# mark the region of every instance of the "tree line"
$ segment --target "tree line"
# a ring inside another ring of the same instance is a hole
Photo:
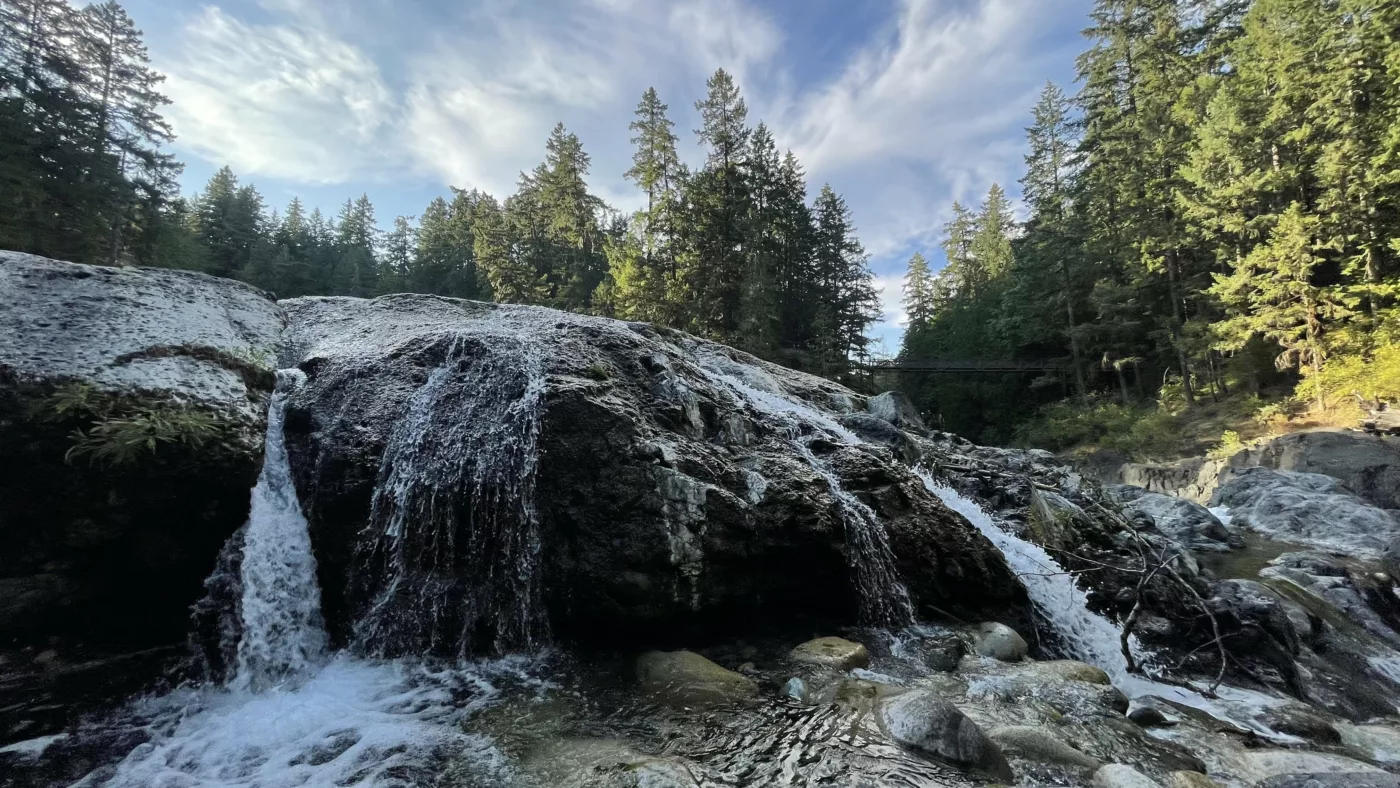
[[[1006,196],[994,185],[976,212],[957,205],[943,235],[947,266],[933,274],[921,254],[911,259],[903,299],[910,323],[900,353],[907,357],[1049,358],[1063,360],[1065,374],[1032,379],[950,380],[927,377],[911,383],[919,399],[965,433],[1002,441],[1041,404],[1066,395],[1079,401],[1162,399],[1189,408],[1206,399],[1297,384],[1296,399],[1326,406],[1354,392],[1368,398],[1400,396],[1400,311],[1396,305],[1400,284],[1400,3],[1378,0],[1097,0],[1086,35],[1091,45],[1078,59],[1076,96],[1048,83],[1034,109],[1022,188],[1026,220],[1014,223]]]
[[[0,247],[82,262],[178,267],[238,278],[285,297],[308,295],[373,296],[402,291],[531,304],[657,323],[724,341],[786,364],[840,377],[867,348],[866,329],[880,315],[871,275],[846,202],[827,185],[810,201],[803,168],[762,123],[751,127],[741,90],[722,68],[707,81],[707,96],[696,104],[706,160],[693,170],[681,160],[668,107],[653,88],[643,94],[630,127],[635,153],[626,177],[645,193],[645,208],[625,217],[589,190],[590,159],[578,137],[559,123],[545,142],[544,162],[520,176],[515,193],[502,199],[473,188],[435,199],[416,217],[398,216],[382,231],[368,195],[345,202],[332,217],[294,198],[285,208],[270,210],[257,190],[225,166],[192,198],[178,196],[180,165],[161,149],[173,136],[159,112],[169,101],[158,92],[163,76],[151,69],[140,32],[114,0],[76,9],[63,0],[0,0],[0,202]]]

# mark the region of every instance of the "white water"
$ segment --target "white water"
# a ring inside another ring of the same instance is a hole
[[[282,373],[269,413],[264,466],[252,495],[251,517],[245,529],[237,670],[226,686],[208,684],[134,702],[115,722],[119,726],[150,731],[151,737],[115,765],[94,771],[75,785],[116,788],[406,788],[430,783],[449,768],[487,784],[503,784],[508,773],[503,756],[485,739],[462,732],[461,720],[495,699],[497,679],[536,683],[522,672],[529,663],[519,658],[436,669],[417,663],[364,660],[344,654],[328,658],[311,545],[289,469],[282,428],[287,389],[299,382],[299,374]]]
[[[359,649],[379,655],[450,653],[465,657],[474,650],[473,636],[483,625],[491,630],[496,650],[530,650],[541,644],[548,632],[541,598],[539,526],[534,501],[540,422],[545,384],[540,355],[532,346],[510,335],[453,339],[445,359],[413,397],[384,451],[369,520],[359,547],[362,615],[355,634]]]
[[[283,433],[286,398],[306,377],[298,370],[281,371],[268,415],[263,466],[251,497],[250,517],[244,532],[241,584],[242,636],[237,649],[237,667],[231,683],[234,689],[255,690],[299,679],[324,660],[328,643],[321,617],[321,600],[307,522],[302,512],[292,478]]]
[[[1298,742],[1297,738],[1275,732],[1255,719],[1257,712],[1286,701],[1259,692],[1224,686],[1217,688],[1218,699],[1211,699],[1177,686],[1162,683],[1130,672],[1121,648],[1121,628],[1105,617],[1090,610],[1086,593],[1078,587],[1073,575],[1063,569],[1043,548],[1002,529],[980,505],[933,479],[926,471],[917,470],[925,486],[947,506],[962,515],[1001,551],[1013,571],[1025,586],[1037,613],[1060,637],[1069,656],[1098,667],[1106,672],[1115,686],[1131,698],[1154,696],[1199,709],[1219,719],[1281,742]],[[1135,661],[1150,663],[1152,655],[1131,635],[1129,641]]]
[[[860,438],[831,417],[797,398],[760,389],[729,373],[728,367],[738,366],[724,359],[708,356],[703,359],[700,368],[710,380],[728,389],[741,400],[783,428],[792,447],[825,482],[840,508],[850,555],[852,579],[858,593],[861,619],[866,623],[898,629],[914,622],[913,605],[897,568],[887,532],[874,511],[843,487],[840,477],[813,453],[809,445],[815,434],[805,434],[814,430],[852,446],[864,443]],[[767,387],[781,392],[781,387],[770,379]]]

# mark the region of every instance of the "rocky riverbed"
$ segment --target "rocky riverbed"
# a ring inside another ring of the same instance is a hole
[[[871,397],[679,332],[543,309],[418,296],[274,300],[239,284],[173,271],[93,268],[0,252],[0,430],[10,447],[0,504],[0,575],[5,640],[0,665],[0,786],[819,786],[1397,786],[1400,766],[1400,602],[1396,595],[1392,475],[1386,438],[1343,463],[1336,450],[1283,449],[1217,473],[1160,470],[1098,482],[1044,452],[983,447],[926,428],[896,392]]]

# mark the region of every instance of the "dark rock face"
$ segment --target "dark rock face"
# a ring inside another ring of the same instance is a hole
[[[555,633],[576,640],[636,639],[654,643],[744,629],[760,620],[855,622],[865,601],[858,587],[864,559],[849,514],[852,507],[868,506],[884,529],[893,567],[922,616],[1022,608],[1025,594],[994,547],[962,518],[946,509],[886,447],[856,440],[827,408],[858,396],[828,381],[776,367],[725,347],[673,332],[533,307],[485,304],[419,296],[391,296],[378,299],[299,299],[283,303],[292,320],[286,364],[298,364],[309,378],[289,403],[286,438],[317,549],[328,619],[348,638],[348,623],[370,602],[353,581],[377,489],[391,473],[384,454],[412,416],[412,404],[451,351],[508,365],[510,355],[531,354],[545,383],[539,414],[533,505],[544,600]],[[409,556],[430,578],[456,571],[473,583],[469,561],[481,575],[481,556]],[[481,379],[454,371],[433,385],[471,396]],[[488,557],[510,537],[506,530],[479,543]],[[471,517],[460,517],[453,526],[456,539],[472,539]],[[484,459],[466,458],[461,472],[470,478]],[[480,588],[459,590],[480,605]],[[841,501],[833,480],[850,496]]]
[[[1241,544],[1238,537],[1230,533],[1217,517],[1205,507],[1192,501],[1151,492],[1131,485],[1115,485],[1107,488],[1111,496],[1128,510],[1146,515],[1157,528],[1176,541],[1197,551],[1213,551],[1226,550]]]
[[[284,323],[281,311],[264,293],[238,283],[186,272],[92,267],[0,252],[0,446],[0,607],[0,630],[13,645],[57,636],[126,648],[178,641],[185,636],[189,612],[224,540],[246,519],[250,488],[258,472],[267,398],[273,382],[269,364]]]

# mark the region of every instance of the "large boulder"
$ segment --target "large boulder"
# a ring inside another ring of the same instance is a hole
[[[1024,592],[991,542],[929,492],[918,477],[885,447],[864,442],[828,408],[856,397],[841,387],[678,332],[540,308],[402,295],[376,299],[310,298],[283,302],[291,318],[287,363],[299,365],[309,379],[288,401],[287,441],[317,551],[328,620],[341,638],[366,609],[385,611],[385,620],[359,623],[387,651],[521,645],[551,626],[554,634],[587,641],[691,639],[770,619],[788,622],[795,628],[844,622],[899,623],[913,611],[929,617],[1023,608]],[[403,605],[431,607],[432,616],[388,615]],[[395,621],[431,620],[429,627],[409,632]],[[392,587],[405,597],[381,606]],[[397,542],[400,521],[411,529]]]
[[[1012,770],[1000,748],[970,719],[949,702],[928,691],[913,691],[894,696],[880,704],[878,721],[890,738],[901,745],[963,767],[979,769],[998,779],[1009,781],[1013,778]]]
[[[758,687],[750,678],[724,668],[700,655],[685,650],[672,652],[651,651],[643,654],[637,659],[636,669],[638,680],[643,690],[668,704],[678,706],[712,706],[746,700],[758,694]]]
[[[1335,478],[1319,474],[1269,470],[1265,468],[1244,468],[1217,490],[1213,499],[1215,504],[1229,507],[1233,523],[1256,530],[1284,541],[1304,543],[1377,557],[1400,532],[1400,519],[1356,496]]]
[[[1400,443],[1392,439],[1350,430],[1318,430],[1282,435],[1230,457],[1229,464],[1232,468],[1262,467],[1275,470],[1326,475],[1340,481],[1348,491],[1378,507],[1386,509],[1400,509]]]
[[[1114,485],[1105,489],[1124,508],[1149,516],[1156,528],[1182,545],[1198,551],[1226,551],[1239,541],[1209,509],[1193,501],[1150,491],[1130,485]]]
[[[123,648],[181,641],[186,632],[189,613],[222,545],[247,517],[250,489],[258,474],[268,398],[275,381],[273,363],[284,324],[283,311],[264,293],[241,283],[194,273],[156,269],[95,267],[0,251],[0,457],[0,631],[19,642],[66,637]]]
[[[888,391],[870,398],[867,403],[867,409],[871,415],[901,429],[921,433],[927,430],[916,408],[907,395],[899,391]]]

